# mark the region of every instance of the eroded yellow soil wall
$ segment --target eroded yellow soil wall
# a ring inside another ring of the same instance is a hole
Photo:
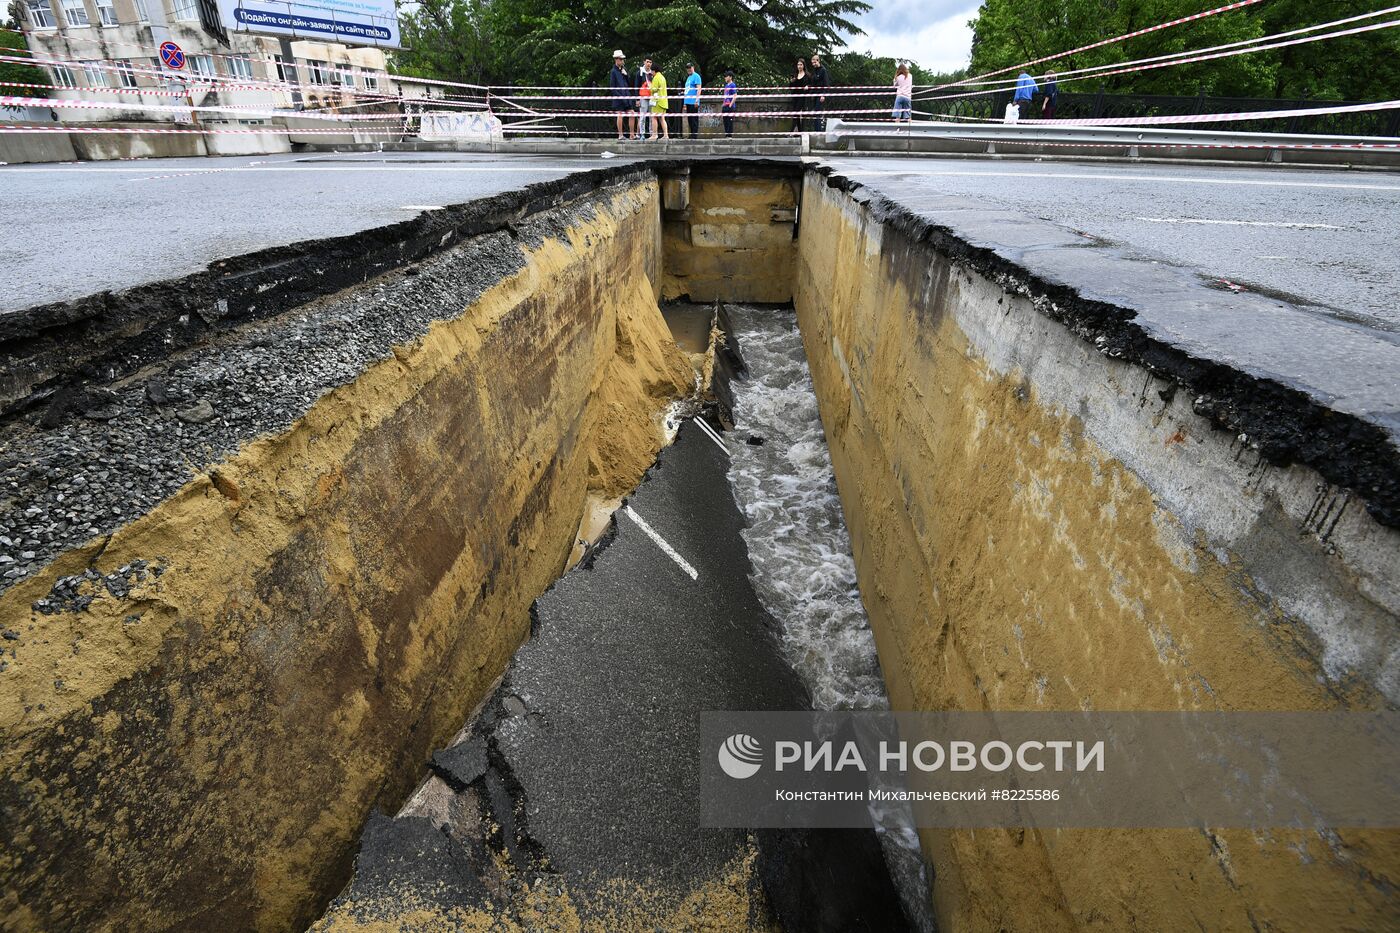
[[[1324,670],[1307,626],[1251,585],[1251,568],[1221,543],[1189,531],[1115,449],[1085,429],[1102,397],[1137,395],[1144,375],[1103,357],[1019,298],[880,225],[849,197],[810,174],[804,196],[795,300],[853,543],[860,584],[893,703],[898,709],[1301,710],[1384,705],[1365,679],[1337,680]],[[923,843],[937,870],[934,902],[945,930],[1208,929],[1364,930],[1392,926],[1400,871],[1400,832],[1291,832],[1029,829],[926,832]],[[1190,433],[1210,444],[1209,429],[1175,410],[1140,428],[1154,440],[1135,453],[1141,463],[1167,463]],[[1297,567],[1320,567],[1317,587],[1345,588],[1362,605],[1344,566],[1299,561]],[[996,336],[1022,343],[1026,369],[993,362]],[[1121,409],[1142,420],[1158,416],[1132,399]],[[1313,547],[1295,528],[1287,548]],[[1390,536],[1370,546],[1395,547]]]
[[[663,442],[658,415],[694,378],[657,309],[660,197],[654,180],[597,192],[594,211],[561,236],[527,248],[528,265],[417,341],[321,399],[287,431],[252,442],[99,546],[68,553],[0,598],[0,624],[22,634],[0,701],[0,795],[6,825],[0,857],[0,925],[8,930],[291,929],[310,920],[346,873],[359,830],[371,806],[395,808],[431,750],[454,732],[504,667],[528,628],[527,606],[562,570],[588,491],[617,496],[635,484]],[[164,565],[164,572],[121,599],[103,593],[85,612],[44,616],[30,609],[63,576],[93,566],[105,573],[137,558]]]

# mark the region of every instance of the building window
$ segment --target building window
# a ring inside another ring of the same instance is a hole
[[[323,85],[329,83],[327,72],[329,67],[329,64],[312,60],[307,63],[310,83],[314,85]]]
[[[95,4],[99,15],[99,21],[104,26],[117,26],[119,22],[113,0],[95,0]]]
[[[147,0],[134,0],[134,6],[138,21],[142,23],[148,23],[150,18],[147,6]]]
[[[250,60],[244,57],[228,56],[225,60],[226,67],[229,75],[236,78],[247,79],[252,79],[253,75]]]
[[[53,86],[65,88],[74,88],[78,86],[75,74],[69,67],[60,65],[53,65],[49,66],[52,77]]]
[[[120,86],[124,88],[134,88],[138,87],[137,75],[135,69],[134,63],[129,60],[118,63],[117,70]]]
[[[291,84],[297,84],[299,80],[297,70],[295,63],[280,55],[276,55],[274,59],[276,66],[276,71],[277,77],[280,82]]]
[[[379,86],[379,78],[377,73],[369,72],[365,72],[363,76],[364,78],[364,87],[369,90],[378,90]]]
[[[102,62],[89,60],[82,63],[85,83],[90,87],[108,87],[109,83]]]
[[[67,25],[71,27],[81,27],[91,25],[83,0],[61,0],[61,6]]]
[[[198,21],[199,17],[197,0],[172,0],[171,8],[172,10],[172,17],[177,20],[183,20]]]
[[[190,57],[190,67],[193,74],[205,77],[212,77],[217,75],[217,72],[214,61],[213,56],[208,54],[198,54]]]
[[[39,29],[56,28],[56,22],[50,0],[27,0],[28,17],[34,28]]]

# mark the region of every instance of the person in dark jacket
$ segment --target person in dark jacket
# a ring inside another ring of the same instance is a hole
[[[805,116],[809,106],[809,92],[811,88],[811,79],[806,70],[806,61],[800,57],[796,62],[796,76],[788,83],[792,93],[790,109],[793,113],[793,133],[804,133],[807,129]]]
[[[811,94],[815,96],[812,105],[812,109],[817,112],[813,121],[815,131],[821,132],[825,131],[826,118],[824,114],[826,107],[826,90],[829,86],[829,79],[827,70],[822,63],[819,54],[815,53],[811,55],[809,74],[811,85]]]
[[[1049,70],[1044,77],[1044,82],[1041,89],[1043,94],[1042,117],[1047,120],[1055,117],[1058,101],[1058,89],[1055,72]]]
[[[637,136],[637,123],[635,91],[632,81],[626,71],[624,53],[619,49],[614,52],[614,64],[609,77],[612,108],[616,113],[617,139],[623,139]],[[628,130],[630,116],[630,134]]]

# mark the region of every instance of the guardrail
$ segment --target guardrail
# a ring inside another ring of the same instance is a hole
[[[1119,126],[1104,127],[1063,124],[983,124],[930,121],[901,124],[886,122],[860,122],[829,119],[825,133],[812,139],[815,150],[931,152],[1058,155],[1097,155],[1118,158],[1205,158],[1237,161],[1296,162],[1400,167],[1400,140],[1390,137],[1306,135]]]
[[[1218,130],[1236,132],[1281,132],[1285,133],[1400,136],[1400,110],[1359,112],[1327,112],[1334,108],[1363,102],[1339,100],[1213,97],[1202,94],[1186,96],[1077,92],[1062,90],[1058,98],[1057,119],[1085,119],[1230,113],[1239,115],[1227,125],[1217,125]],[[998,119],[1011,101],[1012,90],[1004,90],[988,96],[947,98],[915,98],[915,109],[939,118]],[[1299,111],[1286,119],[1269,121],[1252,116],[1281,109]],[[1042,98],[1038,98],[1032,108],[1037,111]]]

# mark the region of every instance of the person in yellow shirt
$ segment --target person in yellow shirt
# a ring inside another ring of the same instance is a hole
[[[669,133],[667,123],[667,115],[669,107],[667,81],[661,69],[657,67],[652,74],[651,82],[652,131],[649,139],[654,140],[658,139],[657,132],[658,126],[663,139],[669,140]]]

